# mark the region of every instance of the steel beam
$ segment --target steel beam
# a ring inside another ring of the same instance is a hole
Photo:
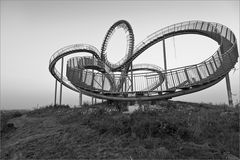
[[[61,106],[62,102],[62,90],[63,76],[63,68],[64,58],[62,58],[61,67],[61,78],[60,91],[60,99],[59,103]]]
[[[83,106],[82,105],[82,93],[83,92],[79,91],[79,107]]]
[[[102,92],[104,89],[104,82],[105,84],[104,74],[102,72]],[[103,104],[103,100],[102,98],[102,102]]]
[[[228,73],[225,78],[226,80],[226,85],[228,98],[229,106],[232,107],[233,107],[232,93],[231,90],[230,82],[229,73]]]
[[[57,95],[57,78],[55,81],[55,89],[54,102],[54,107],[56,105]]]
[[[133,69],[132,71],[133,67],[132,62],[131,64],[131,90],[133,93]]]
[[[167,71],[167,67],[166,54],[165,40],[164,38],[163,41],[163,53],[164,63],[164,67],[165,73]],[[166,90],[168,89],[167,77],[165,78]]]

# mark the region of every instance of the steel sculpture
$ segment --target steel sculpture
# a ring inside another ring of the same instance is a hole
[[[225,77],[229,78],[228,74],[238,60],[238,52],[236,38],[234,34],[230,29],[223,25],[215,22],[195,21],[188,21],[172,25],[159,30],[150,35],[138,44],[134,46],[134,34],[131,26],[126,20],[120,20],[112,25],[108,31],[105,37],[100,51],[93,46],[86,44],[76,44],[64,47],[54,53],[50,59],[49,70],[56,80],[67,87],[72,90],[78,92],[97,98],[111,100],[134,101],[156,100],[167,99],[174,97],[192,93],[208,88],[222,80]],[[142,64],[132,65],[132,63],[140,54],[153,45],[170,37],[185,34],[199,34],[210,38],[214,40],[220,45],[212,56],[200,63],[182,67],[170,69],[162,69],[156,65],[148,64]],[[128,43],[125,56],[115,64],[110,62],[107,57],[107,51],[108,43],[117,28],[123,28],[126,34],[127,42]],[[91,54],[93,56],[79,56],[73,57],[67,60],[66,77],[63,75],[63,71],[59,72],[55,66],[58,60],[62,59],[62,69],[63,67],[63,57],[73,54],[83,52]],[[55,87],[55,93],[57,91]],[[56,95],[55,102],[56,104]]]

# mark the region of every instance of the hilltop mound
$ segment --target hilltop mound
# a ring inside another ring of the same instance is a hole
[[[138,110],[129,115],[118,111],[114,105],[109,106],[106,104],[86,105],[81,108],[71,108],[68,106],[50,106],[27,112],[20,117],[9,119],[7,123],[13,125],[12,129],[5,131],[1,133],[1,159],[170,159],[216,159],[237,158],[239,155],[239,113],[238,109],[225,106],[168,101],[163,101],[153,106],[146,105],[145,110]]]

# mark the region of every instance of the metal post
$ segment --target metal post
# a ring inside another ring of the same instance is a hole
[[[61,106],[62,102],[62,89],[63,75],[63,66],[64,58],[62,58],[61,69],[61,78],[60,91],[60,99],[59,103]]]
[[[54,106],[56,106],[57,93],[57,78],[55,81],[55,89],[54,102]]]
[[[199,69],[197,65],[195,65],[198,75],[200,80],[202,80],[202,77],[200,73]]]
[[[204,61],[205,66],[207,70],[208,75],[210,76],[210,72],[208,67],[206,61]]]
[[[94,85],[94,81],[95,75],[93,69],[92,71],[92,77],[91,86],[93,89]]]
[[[146,81],[148,93],[149,96],[149,87],[148,89],[149,85],[148,82],[148,78],[146,76]]]
[[[91,85],[93,89],[94,81],[94,70],[92,68],[92,80]],[[92,56],[93,66],[94,64],[94,56]],[[92,97],[92,104],[94,104],[94,97]]]
[[[133,69],[132,71],[133,67],[131,62],[131,90],[133,93]]]
[[[188,82],[191,83],[191,82],[188,75],[187,69],[186,68],[184,69],[185,75],[186,77]]]
[[[103,94],[104,86],[104,76],[102,72],[102,92]],[[102,98],[102,102],[103,104],[103,100]]]
[[[166,50],[165,43],[165,39],[163,39],[163,51],[164,63],[164,67],[165,73],[167,71],[167,67],[166,56]],[[166,91],[168,88],[167,81],[167,77],[165,80],[166,86]]]
[[[214,57],[215,56],[212,56],[213,62],[216,69],[217,71],[218,67],[216,61]]]
[[[127,74],[125,79],[125,83],[123,84],[125,84],[124,89],[125,87],[125,92],[127,92],[127,80],[128,74]]]
[[[172,72],[171,73],[172,80],[174,87],[176,87],[174,78]]]
[[[180,84],[180,79],[177,71],[176,70],[177,81],[178,79],[178,84]]]
[[[226,79],[226,83],[228,98],[229,106],[232,107],[233,107],[232,93],[231,90],[230,81],[229,74],[230,73],[226,74],[225,79]],[[223,49],[221,45],[220,49],[221,53],[219,51],[218,53],[219,59],[222,66],[222,59],[221,58],[223,53]],[[226,68],[224,66],[223,64],[223,68]],[[226,32],[227,34],[227,31]]]
[[[94,73],[94,69],[92,69],[92,80],[91,85],[93,89],[94,83],[94,75],[95,77]],[[94,56],[92,56],[93,62],[93,66],[94,64]]]
[[[79,91],[79,105],[81,108],[82,104],[82,93],[83,92]]]
[[[134,83],[135,91],[137,91],[136,84],[136,80],[134,76]]]
[[[228,98],[229,106],[232,107],[233,107],[233,103],[231,90],[230,81],[229,74],[227,74],[225,78],[226,79],[226,83]]]
[[[163,49],[164,63],[164,69],[167,70],[166,57],[166,50],[165,43],[165,39],[163,39]]]

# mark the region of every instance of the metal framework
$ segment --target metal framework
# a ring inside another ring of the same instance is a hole
[[[188,21],[172,25],[159,30],[150,35],[138,44],[134,46],[134,34],[131,26],[126,20],[120,20],[112,25],[108,31],[105,37],[102,45],[101,52],[93,46],[86,44],[76,44],[64,47],[54,53],[50,59],[49,66],[49,70],[56,80],[70,89],[79,93],[94,97],[102,99],[130,101],[168,99],[174,97],[199,91],[212,86],[222,80],[234,66],[238,60],[238,52],[236,39],[234,34],[230,29],[223,25],[215,22],[193,21]],[[199,34],[210,38],[218,42],[219,47],[213,55],[204,61],[197,64],[170,69],[166,69],[166,64],[164,70],[155,65],[149,64],[142,64],[132,65],[132,61],[147,49],[157,43],[174,36],[184,34]],[[127,43],[128,43],[125,56],[118,62],[114,64],[108,61],[107,54],[107,49],[108,43],[115,30],[119,28],[123,28],[126,34]],[[83,52],[92,54],[92,56],[78,56],[67,59],[66,78],[63,74],[63,71],[59,72],[55,66],[57,62],[61,59],[63,65],[63,57],[68,55]]]

